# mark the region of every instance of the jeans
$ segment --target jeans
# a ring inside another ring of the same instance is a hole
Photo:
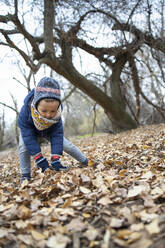
[[[21,134],[20,133],[19,144],[18,151],[19,151],[20,169],[22,174],[32,173],[31,172],[31,163],[30,156],[23,141]],[[81,163],[83,164],[87,164],[88,162],[88,160],[86,156],[74,145],[67,139],[64,136],[63,143],[63,148],[64,152],[65,152]]]

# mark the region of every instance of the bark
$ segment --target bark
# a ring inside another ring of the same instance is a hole
[[[2,116],[0,118],[0,145],[2,145],[4,140],[5,128],[5,115],[3,110]]]
[[[54,52],[53,39],[53,34],[54,18],[54,5],[52,0],[44,0],[44,36],[45,50],[46,54],[51,54],[51,56],[54,56]]]

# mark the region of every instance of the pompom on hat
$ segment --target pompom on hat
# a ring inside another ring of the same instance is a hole
[[[41,79],[37,85],[34,92],[34,97],[33,102],[36,108],[39,101],[45,98],[49,98],[58,100],[60,103],[61,105],[61,96],[60,87],[58,82],[52,78],[48,77],[45,77]]]

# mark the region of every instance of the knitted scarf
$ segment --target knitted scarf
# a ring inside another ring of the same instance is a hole
[[[38,112],[35,106],[34,105],[33,101],[32,100],[31,107],[31,113],[33,121],[34,124],[37,129],[40,130],[40,131],[48,128],[59,121],[61,116],[61,108],[60,106],[56,114],[56,116],[52,119],[48,119],[41,116]]]

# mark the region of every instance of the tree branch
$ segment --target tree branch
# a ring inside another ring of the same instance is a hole
[[[140,93],[147,103],[151,105],[160,112],[164,119],[165,117],[165,116],[162,111],[165,111],[165,109],[158,106],[154,104],[146,97],[142,91]]]
[[[131,19],[133,15],[139,4],[142,0],[138,0],[138,1],[133,8],[129,16],[126,24],[128,24],[130,19]]]
[[[3,31],[8,35],[19,34],[19,31],[16,29],[10,30],[0,29],[0,32],[4,32]]]
[[[18,110],[2,102],[0,102],[0,104],[14,111],[15,112],[17,113],[15,114],[19,114]]]
[[[130,56],[128,56],[129,63],[132,73],[132,75],[133,83],[136,95],[136,119],[138,119],[140,114],[140,101],[139,97],[140,91],[140,86],[139,86],[140,84],[138,74],[137,68],[133,57],[130,53]]]
[[[31,59],[26,55],[26,53],[25,52],[18,48],[8,36],[3,30],[2,33],[5,38],[7,42],[10,46],[11,47],[15,49],[24,59],[27,65],[31,68],[33,67],[33,62],[29,60]]]
[[[150,34],[143,32],[137,28],[133,25],[129,25],[124,23],[121,24],[120,22],[120,25],[116,24],[113,26],[112,30],[116,30],[127,31],[133,34],[137,37],[137,39],[141,41],[141,43],[145,43],[146,44],[152,48],[154,48],[161,51],[161,52],[165,53],[165,39],[163,38],[155,38]]]
[[[62,102],[66,101],[72,94],[76,89],[76,87],[73,87],[70,91],[62,100]]]
[[[53,34],[54,18],[54,8],[53,1],[51,0],[44,0],[44,36],[45,50],[46,54],[53,56],[54,56],[54,52],[53,39]]]

